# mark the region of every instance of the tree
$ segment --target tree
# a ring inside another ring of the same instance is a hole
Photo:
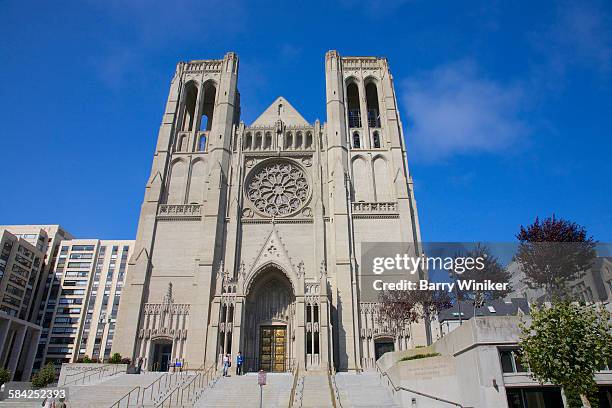
[[[612,327],[609,322],[610,314],[603,306],[585,305],[565,301],[555,303],[549,307],[533,307],[531,311],[531,323],[522,322],[520,326],[521,330],[521,337],[519,345],[521,349],[521,362],[528,366],[533,377],[541,383],[548,382],[561,386],[567,394],[578,394],[585,407],[591,407],[586,395],[590,393],[594,385],[594,373],[606,364],[612,356]]]
[[[114,353],[110,358],[108,361],[109,364],[120,364],[122,359],[121,354],[119,353]]]
[[[11,372],[8,369],[4,368],[0,368],[0,385],[2,385],[9,381],[10,381],[11,376]]]
[[[397,290],[382,291],[379,298],[379,308],[380,316],[383,321],[388,322],[391,328],[398,329],[402,328],[407,324],[419,321],[423,318],[429,322],[440,311],[451,307],[452,303],[449,294],[445,291]]]
[[[474,248],[470,250],[465,254],[455,256],[455,258],[460,257],[470,258],[475,260],[481,259],[484,266],[482,269],[476,268],[467,269],[461,273],[454,271],[456,277],[465,280],[473,280],[477,282],[482,282],[489,280],[495,283],[508,283],[510,279],[510,274],[506,268],[501,264],[496,256],[492,255],[488,247],[484,245],[478,244]],[[471,291],[456,289],[456,294],[459,300],[473,299],[471,300],[481,299],[485,301],[500,299],[506,296],[512,290],[509,284],[507,290],[499,291]]]
[[[55,382],[56,374],[55,368],[53,364],[49,362],[35,374],[32,377],[32,385],[37,388],[42,388],[46,386]]]
[[[535,222],[527,227],[521,226],[519,232],[516,236],[519,241],[519,246],[515,259],[525,274],[525,282],[531,288],[540,288],[545,290],[550,299],[568,299],[572,297],[567,290],[567,283],[581,277],[584,272],[591,268],[596,256],[595,247],[596,243],[593,238],[588,236],[585,228],[573,222],[559,218],[554,215],[541,221],[537,217]]]

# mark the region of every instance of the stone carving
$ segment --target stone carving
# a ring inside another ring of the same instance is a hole
[[[255,170],[246,187],[246,194],[248,198],[258,210],[270,216],[285,216],[290,215],[300,210],[304,205],[309,195],[309,186],[304,173],[302,169],[290,161],[279,161],[266,164]]]
[[[353,202],[352,204],[354,213],[361,213],[384,212],[397,212],[397,202]]]
[[[159,209],[158,216],[169,216],[192,217],[200,217],[201,213],[201,204],[160,204]]]
[[[302,262],[301,260],[297,267],[297,275],[298,279],[299,279],[305,276],[305,268],[303,260]]]

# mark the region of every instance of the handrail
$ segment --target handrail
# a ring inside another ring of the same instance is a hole
[[[129,408],[130,405],[131,395],[134,390],[138,390],[136,405],[138,405],[140,397],[140,391],[141,387],[140,386],[136,386],[127,393],[111,406],[110,408],[114,408],[115,407],[120,408],[121,401],[127,397],[127,403],[126,408]]]
[[[299,362],[297,362],[293,370],[293,377],[294,375],[293,381],[288,408],[293,408],[294,401],[295,397],[296,387],[297,389],[297,383],[299,372]]]
[[[329,389],[333,408],[337,408],[336,407],[337,394],[334,391],[333,386],[332,388],[331,371],[331,367],[328,362],[327,367],[327,376]]]
[[[159,382],[158,387],[158,394],[161,386],[161,380],[169,374],[165,373],[157,378],[152,383],[142,389],[142,400],[144,403],[146,392],[149,388],[151,390],[150,395],[150,400],[153,400],[153,388],[155,384]]]
[[[331,376],[331,381],[333,385],[333,390],[336,401],[339,407],[342,408],[343,406],[341,402],[340,395],[337,384],[336,380],[335,373],[331,365],[329,365],[329,368]]]
[[[196,401],[201,396],[195,393],[197,388],[204,389],[206,384],[207,386],[210,382],[210,378],[214,375],[215,371],[216,364],[214,363],[210,365],[208,369],[204,370],[205,366],[205,363],[203,363],[198,370],[197,375],[184,386],[181,391],[181,404],[182,406],[184,397],[185,393],[185,390],[187,390],[187,401],[191,401],[192,387]]]
[[[195,396],[196,394],[196,388],[204,388],[204,384],[208,384],[208,378],[214,374],[216,365],[213,363],[209,368],[204,371],[205,364],[204,362],[196,371],[200,371],[185,384],[179,385],[160,402],[154,406],[158,408],[165,407],[168,402],[168,407],[172,407],[174,398],[177,405],[182,407],[185,397],[185,393],[187,390],[187,400],[190,401],[192,390]]]
[[[375,364],[377,370],[381,376],[386,376],[389,384],[392,388],[394,392],[397,391],[405,391],[442,402],[456,406],[460,408],[474,408],[469,406],[464,406],[459,403],[448,400],[418,391],[401,386],[396,386],[391,379],[391,378],[387,372],[383,372],[379,366],[377,362]]]

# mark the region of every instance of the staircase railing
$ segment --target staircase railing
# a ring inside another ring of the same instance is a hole
[[[299,374],[299,362],[297,362],[293,368],[293,382],[291,390],[289,403],[288,408],[293,408],[295,396],[297,385]]]
[[[137,407],[139,402],[140,396],[140,392],[141,388],[140,386],[136,386],[111,406],[110,408],[121,408],[121,403],[127,398],[125,402],[125,408],[129,408],[131,403],[132,393],[137,390],[136,401],[135,405],[133,406]]]
[[[333,395],[335,399],[335,401],[338,407],[343,408],[340,397],[340,395],[337,384],[335,375],[336,375],[335,369],[330,365],[328,365],[331,384],[333,387],[332,386]]]
[[[461,408],[474,408],[470,406],[465,406],[453,401],[448,400],[428,394],[415,390],[407,388],[403,386],[396,386],[387,372],[383,372],[378,363],[375,363],[376,369],[381,377],[386,377],[387,379],[388,387],[389,385],[394,393],[398,391],[404,391],[412,393],[420,396],[438,401]]]
[[[326,369],[328,383],[330,394],[332,405],[333,408],[337,408],[337,402],[338,398],[336,393],[332,385],[332,378],[331,380],[332,374],[332,370],[331,366],[327,363],[327,371]]]
[[[170,374],[166,373],[159,377],[150,384],[142,389],[142,397],[141,401],[144,402],[146,395],[147,391],[149,390],[150,395],[149,399],[153,401],[153,394],[155,386],[157,386],[157,393],[159,393],[160,392],[162,379],[163,379],[169,375]]]
[[[204,363],[198,370],[198,374],[182,388],[181,393],[181,401],[183,401],[186,393],[187,397],[186,401],[192,401],[192,392],[195,399],[198,399],[200,395],[197,392],[198,389],[203,390],[210,382],[213,379],[216,372],[215,369],[215,365],[213,362],[208,369],[204,370],[205,366]]]
[[[209,368],[203,371],[205,366],[204,364],[196,371],[200,371],[190,380],[183,386],[179,385],[160,402],[156,406],[156,408],[171,407],[175,404],[177,406],[183,406],[184,401],[188,401],[191,402],[192,392],[194,397],[200,397],[196,393],[198,389],[203,389],[215,375],[215,364],[213,363]]]

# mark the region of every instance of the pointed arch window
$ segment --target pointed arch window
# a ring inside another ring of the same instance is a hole
[[[202,115],[200,119],[200,131],[210,131],[212,127],[216,94],[216,89],[215,85],[211,83],[206,83],[202,100],[202,104],[201,109]]]
[[[354,132],[353,135],[353,148],[359,149],[360,147],[361,149],[360,136],[358,132]]]
[[[366,86],[366,99],[367,113],[368,123],[369,127],[378,128],[381,126],[380,117],[380,112],[379,108],[377,87],[374,82],[369,82]]]
[[[306,135],[306,139],[305,148],[307,149],[311,149],[312,147],[312,143],[313,139],[312,138],[312,134],[311,132],[307,132]]]
[[[199,139],[198,147],[198,151],[202,152],[205,151],[206,147],[206,135],[201,135]]]
[[[191,82],[185,86],[183,102],[183,112],[181,130],[184,131],[188,131],[193,130],[194,122],[196,111],[196,105],[197,95],[198,91],[195,83]]]
[[[270,132],[266,132],[264,140],[264,149],[270,149],[272,144],[272,136]]]
[[[248,133],[247,132],[244,146],[244,150],[250,150],[252,147],[252,137],[251,133]]]
[[[380,148],[381,146],[380,135],[378,131],[374,131],[373,136],[373,147],[376,148]]]
[[[349,128],[361,128],[361,116],[359,98],[359,91],[356,83],[352,82],[347,85],[347,104],[348,116]]]

